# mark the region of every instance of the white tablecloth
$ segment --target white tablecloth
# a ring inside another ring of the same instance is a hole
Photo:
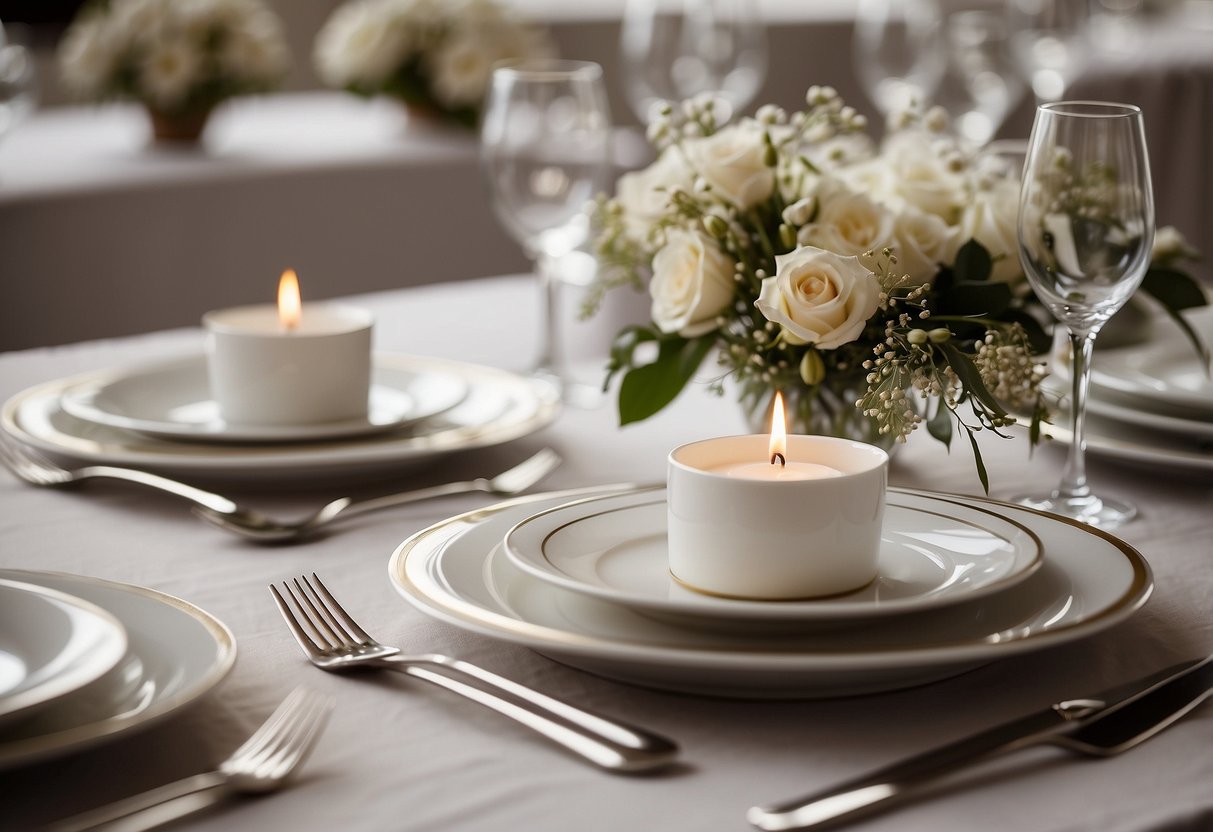
[[[798,795],[1032,710],[1213,651],[1213,567],[1209,547],[1213,483],[1157,471],[1127,469],[1092,460],[1091,473],[1098,486],[1138,501],[1142,517],[1122,531],[1155,568],[1156,593],[1145,609],[1123,624],[1088,641],[996,662],[943,683],[863,698],[802,702],[727,701],[655,692],[590,676],[519,649],[430,620],[407,606],[388,584],[385,563],[400,540],[431,523],[489,501],[483,496],[457,497],[368,516],[326,539],[293,548],[261,549],[199,523],[180,504],[129,486],[99,483],[74,491],[36,490],[0,473],[0,566],[69,571],[150,586],[192,601],[226,621],[238,638],[240,654],[233,675],[199,705],[157,727],[88,752],[0,775],[0,829],[22,829],[204,769],[225,757],[289,690],[300,683],[335,695],[339,708],[297,787],[268,797],[234,804],[184,822],[180,829],[339,830],[744,830],[747,806]],[[1208,830],[1213,827],[1213,708],[1206,707],[1130,754],[1104,761],[1084,760],[1046,749],[1008,759],[972,784],[865,822],[859,829],[936,832]],[[269,601],[268,583],[313,570],[323,575],[371,633],[408,649],[447,651],[571,700],[651,727],[682,742],[685,764],[663,776],[631,779],[593,770],[491,712],[404,677],[335,677],[307,665]],[[679,442],[743,429],[735,407],[695,386],[668,411],[641,425],[616,430],[613,408],[568,412],[552,427],[516,445],[451,459],[397,487],[497,471],[544,445],[555,447],[567,460],[543,485],[553,488],[663,477],[665,453]],[[415,289],[357,299],[378,314],[377,346],[521,368],[533,347],[518,335],[535,331],[535,296],[526,280],[504,279]],[[192,330],[0,355],[0,396],[65,374],[197,347],[201,336]],[[967,450],[959,445],[950,456],[923,434],[893,460],[893,484],[968,492],[980,490]],[[996,493],[1051,483],[1060,469],[1060,449],[1047,448],[1029,460],[1025,441],[985,443]],[[334,494],[319,481],[312,495],[248,494],[264,508],[301,511]]]

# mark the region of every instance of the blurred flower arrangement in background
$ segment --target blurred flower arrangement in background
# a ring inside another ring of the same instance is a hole
[[[65,34],[57,54],[65,85],[74,93],[87,99],[131,98],[142,102],[149,111],[158,138],[196,139],[214,106],[234,96],[270,90],[280,81],[289,66],[289,56],[280,21],[261,0],[114,0],[86,4]]]
[[[351,0],[336,9],[317,36],[314,53],[316,71],[326,84],[366,96],[385,94],[403,100],[412,111],[441,117],[472,128],[476,126],[494,64],[502,60],[544,57],[555,53],[544,30],[525,24],[493,0]]]
[[[899,114],[880,148],[864,134],[866,122],[830,88],[811,87],[805,110],[791,114],[771,104],[734,124],[718,125],[710,97],[667,106],[648,131],[659,157],[650,167],[621,177],[614,198],[600,200],[596,214],[601,277],[585,308],[590,315],[606,291],[621,284],[649,289],[652,324],[625,328],[613,344],[607,382],[620,373],[619,411],[622,424],[649,418],[674,399],[714,349],[721,372],[712,387],[723,393],[725,378],[732,378],[753,429],[761,431],[775,391],[787,398],[789,423],[799,433],[834,434],[890,447],[921,426],[947,445],[957,431],[969,437],[982,485],[989,486],[975,434],[985,430],[1003,436],[1017,413],[1030,414],[1033,440],[1050,411],[1040,388],[1051,338],[1042,325],[1018,257],[1019,173],[996,155],[967,155],[948,133],[948,115],[940,110]],[[1196,285],[1173,267],[1192,252],[1166,229],[1159,238],[1172,241],[1152,281],[1167,297]]]

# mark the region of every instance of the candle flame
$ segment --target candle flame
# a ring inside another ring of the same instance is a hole
[[[289,269],[283,272],[279,282],[277,299],[279,323],[283,329],[292,330],[298,326],[301,318],[301,299],[298,278],[294,270]]]
[[[775,464],[776,457],[780,460],[781,466],[786,460],[786,427],[784,405],[781,393],[777,391],[774,399],[769,447],[769,457],[771,464]]]

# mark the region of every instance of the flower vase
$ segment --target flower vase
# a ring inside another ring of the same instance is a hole
[[[880,434],[875,420],[864,414],[855,404],[867,391],[865,374],[842,376],[813,387],[800,385],[780,390],[784,399],[787,433],[794,434],[829,436],[854,440],[874,445],[892,454],[895,449],[895,436]],[[771,413],[775,390],[766,386],[744,391],[741,402],[748,426],[752,433],[768,433],[771,429]],[[913,397],[907,397],[907,401],[913,407]]]
[[[204,107],[168,114],[145,104],[155,141],[186,144],[198,142],[210,116],[211,108]]]

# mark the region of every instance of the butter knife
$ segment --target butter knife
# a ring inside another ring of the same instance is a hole
[[[1036,745],[1053,744],[1075,752],[1106,757],[1128,750],[1164,729],[1213,694],[1213,655],[1202,660],[1188,661],[1086,698],[1061,701],[1043,710],[905,760],[827,790],[776,805],[751,808],[746,815],[749,822],[765,832],[819,829],[841,824],[898,805],[962,768],[995,756]]]

